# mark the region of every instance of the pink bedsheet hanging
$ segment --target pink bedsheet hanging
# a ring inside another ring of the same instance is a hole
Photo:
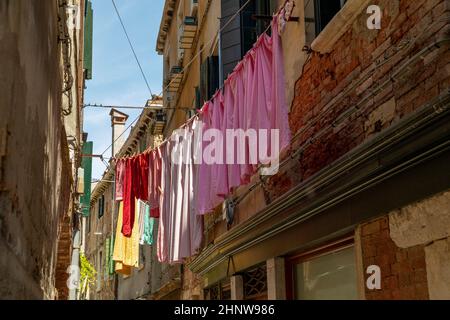
[[[283,54],[276,17],[272,22],[272,35],[263,34],[258,39],[254,46],[236,67],[225,82],[223,92],[217,92],[211,101],[207,102],[201,111],[204,133],[211,128],[221,130],[223,139],[223,150],[222,159],[226,164],[217,163],[200,165],[198,178],[204,183],[199,184],[199,201],[197,210],[198,214],[206,214],[223,201],[236,187],[249,183],[252,175],[256,172],[258,164],[262,163],[266,164],[274,157],[278,157],[278,152],[289,146],[290,142],[290,133],[285,94],[285,83]],[[232,130],[241,140],[241,145],[235,140],[231,142],[226,130]],[[274,141],[278,143],[278,147],[274,148],[271,137],[277,129]],[[203,141],[203,151],[207,148],[211,141]],[[252,134],[256,134],[256,141],[250,142],[249,138]]]
[[[216,93],[211,101],[206,102],[198,117],[184,126],[184,131],[178,135],[176,141],[168,140],[158,150],[160,165],[159,192],[155,191],[156,182],[149,181],[150,203],[159,195],[159,206],[160,218],[158,234],[158,258],[160,262],[176,263],[195,254],[200,247],[203,235],[203,221],[201,215],[211,212],[227,196],[238,186],[248,183],[252,175],[256,172],[258,163],[268,159],[264,157],[251,161],[250,150],[255,147],[255,142],[246,141],[240,146],[235,142],[233,148],[227,138],[227,130],[240,130],[243,134],[250,130],[255,130],[257,134],[256,146],[266,146],[261,155],[274,156],[270,146],[270,130],[278,130],[280,151],[290,145],[290,134],[285,96],[283,56],[276,21],[272,22],[272,36],[262,35],[252,49],[236,67],[225,83],[223,90]],[[204,157],[211,151],[211,143],[216,139],[223,139],[216,142],[213,154],[214,162],[209,164]],[[218,136],[204,136],[210,129],[215,129]],[[155,160],[150,157],[150,178]],[[259,136],[260,130],[266,130],[267,136]],[[200,161],[196,162],[196,150],[200,155]],[[202,132],[198,135],[193,134],[198,130]],[[239,162],[239,151],[243,161]],[[233,150],[233,156],[228,155]]]

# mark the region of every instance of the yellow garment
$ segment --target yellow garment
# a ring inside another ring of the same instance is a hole
[[[138,225],[139,217],[139,213],[136,209],[135,216],[131,237],[128,238],[123,235],[121,231],[123,222],[123,202],[119,202],[119,211],[114,248],[113,257],[114,262],[115,260],[115,271],[124,275],[131,275],[131,267],[139,268],[139,223]],[[138,208],[137,203],[135,208]]]

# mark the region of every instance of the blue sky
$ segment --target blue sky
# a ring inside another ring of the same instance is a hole
[[[93,0],[94,20],[93,63],[93,79],[86,82],[85,103],[94,103],[106,105],[122,105],[143,106],[150,96],[114,9],[111,0]],[[153,93],[160,94],[162,86],[162,57],[158,55],[155,50],[164,0],[115,0],[115,1],[136,51]],[[88,140],[94,142],[94,154],[101,154],[112,142],[109,109],[97,108],[86,108],[84,112],[84,131],[88,133]],[[93,179],[101,178],[106,166],[97,158],[93,158]],[[140,110],[128,109],[120,110],[130,115],[127,125],[140,114]],[[111,150],[107,150],[105,157],[111,157]]]

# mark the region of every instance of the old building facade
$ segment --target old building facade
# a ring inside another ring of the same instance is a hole
[[[114,161],[110,161],[110,165],[92,191],[90,215],[84,221],[83,251],[98,273],[96,282],[89,290],[88,299],[117,299],[121,300],[140,299],[181,299],[181,265],[172,266],[160,264],[157,259],[156,246],[157,224],[155,224],[153,232],[155,241],[154,245],[139,245],[139,268],[133,268],[132,274],[126,276],[115,273],[114,264],[111,254],[116,233],[118,214],[118,203],[115,199],[115,168]],[[111,112],[112,140],[112,155],[117,158],[129,156],[157,146],[162,142],[162,130],[165,124],[165,114],[162,109],[162,99],[154,98],[148,102],[127,138],[124,137],[125,124],[129,116],[113,108]]]
[[[77,226],[79,210],[78,168],[81,164],[83,91],[87,73],[84,52],[85,0],[55,1],[40,3],[21,1],[2,1],[0,5],[0,56],[1,62],[0,83],[0,223],[1,227],[0,244],[0,272],[4,275],[0,281],[0,297],[4,299],[65,299],[69,298],[68,268],[72,262],[73,236]]]
[[[282,155],[279,174],[268,178],[255,175],[250,185],[238,188],[232,198],[235,204],[234,220],[229,224],[223,217],[222,206],[204,218],[204,245],[199,254],[183,264],[181,298],[187,299],[448,299],[450,294],[449,269],[449,197],[450,179],[448,168],[450,56],[449,51],[450,23],[450,2],[446,0],[415,1],[395,0],[297,1],[292,16],[282,36],[285,57],[286,93],[288,98],[290,128],[293,136],[290,149]],[[265,28],[268,17],[286,1],[254,1],[214,0],[184,1],[166,0],[156,50],[164,56],[164,106],[168,113],[164,137],[184,123],[211,96]],[[372,287],[365,282],[373,272],[380,277],[380,286]]]

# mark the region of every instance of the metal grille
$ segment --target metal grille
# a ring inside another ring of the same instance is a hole
[[[220,300],[220,285],[216,285],[208,289],[209,296],[209,300]]]
[[[243,274],[244,288],[244,295],[245,299],[251,299],[267,293],[267,278],[266,265],[261,266],[256,268],[248,271]]]
[[[210,300],[231,300],[231,290],[230,283],[229,282],[225,283],[219,283],[205,290],[205,296]]]

